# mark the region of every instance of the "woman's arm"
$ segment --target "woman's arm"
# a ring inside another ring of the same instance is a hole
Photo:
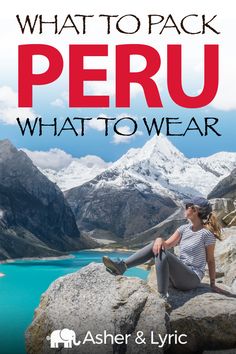
[[[216,286],[215,285],[216,272],[215,271],[215,263],[214,252],[215,244],[212,244],[206,247],[206,258],[208,266],[210,281],[211,288],[212,287]]]
[[[164,241],[166,248],[171,248],[177,245],[181,237],[180,233],[177,229],[172,236],[171,236],[165,241]]]
[[[206,257],[208,265],[210,281],[210,285],[213,291],[221,294],[228,295],[231,293],[215,285],[215,280],[216,276],[215,265],[214,250],[215,246],[216,245],[212,244],[206,247]]]
[[[161,248],[169,248],[173,247],[178,244],[179,240],[180,240],[181,236],[178,230],[176,230],[173,235],[169,237],[166,241],[160,237],[158,237],[155,241],[153,246],[153,250],[154,254],[155,254],[159,253]]]

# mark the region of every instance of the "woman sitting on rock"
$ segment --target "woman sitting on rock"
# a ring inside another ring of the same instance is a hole
[[[212,212],[212,208],[210,203],[207,199],[200,197],[194,197],[185,201],[185,217],[191,222],[181,226],[166,241],[160,237],[155,240],[124,260],[113,260],[106,256],[103,257],[103,262],[106,267],[112,274],[119,275],[123,274],[127,269],[141,264],[154,257],[156,269],[158,290],[161,297],[167,300],[169,295],[168,292],[169,280],[175,288],[182,290],[189,290],[198,287],[204,277],[206,262],[208,265],[211,289],[218,292],[225,292],[215,285],[215,266],[214,251],[216,238],[221,239],[221,229],[216,217]],[[179,244],[179,257],[166,250]]]

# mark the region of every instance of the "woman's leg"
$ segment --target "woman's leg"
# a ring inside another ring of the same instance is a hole
[[[159,252],[159,254],[155,256],[155,260],[157,279],[158,291],[162,294],[167,294],[168,289],[169,285],[169,278],[176,289],[177,288],[181,290],[188,290],[196,287],[200,284],[200,280],[196,273],[195,273],[184,264],[177,256],[166,250]]]
[[[126,259],[124,260],[127,267],[128,268],[134,267],[138,265],[142,264],[149,260],[155,256],[152,250],[154,243],[154,241],[153,241],[147,245],[130,256]]]
[[[147,245],[130,256],[127,259],[123,260],[113,260],[111,259],[107,256],[103,256],[103,262],[106,267],[107,270],[112,273],[118,275],[122,275],[127,269],[141,264],[152,258],[155,256],[152,250],[154,242],[153,240],[152,242]]]

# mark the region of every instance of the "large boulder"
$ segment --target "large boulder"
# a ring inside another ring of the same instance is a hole
[[[210,201],[212,205],[213,210],[217,215],[219,219],[220,220],[221,220],[227,216],[229,214],[235,210],[235,204],[233,199],[229,198],[213,198],[215,199],[211,199]],[[224,222],[223,220],[223,224],[227,224]]]
[[[228,214],[222,218],[223,223],[229,227],[234,226],[236,226],[236,209],[235,209]]]
[[[235,234],[236,232],[235,230],[233,233],[226,238],[221,241],[217,240],[215,248],[215,254],[216,266],[218,271],[226,273],[230,268],[232,264],[236,259],[236,238]]]
[[[28,329],[26,333],[27,354],[50,354],[57,353],[58,349],[50,348],[49,342],[46,338],[54,330],[66,328],[74,330],[77,338],[83,339],[89,330],[95,338],[96,333],[104,333],[104,331],[113,335],[120,334],[132,334],[127,344],[111,344],[109,339],[106,344],[94,344],[90,342],[70,349],[70,353],[93,353],[123,353],[127,352],[134,353],[162,353],[163,349],[147,343],[146,345],[135,345],[134,341],[135,335],[138,331],[143,331],[148,343],[150,340],[150,334],[151,330],[164,336],[167,332],[165,318],[165,302],[157,296],[156,291],[147,285],[145,281],[137,278],[130,278],[122,276],[115,277],[106,271],[105,267],[101,264],[91,263],[77,272],[57,279],[42,296],[40,304],[36,311],[33,322]],[[61,349],[60,353],[67,353],[67,349]]]
[[[171,313],[170,320],[172,332],[183,333],[187,334],[187,343],[183,345],[178,344],[172,347],[172,353],[178,354],[189,353],[201,353],[204,349],[235,348],[236,350],[236,330],[235,326],[236,314],[236,298],[210,292],[209,286],[203,284],[203,286],[198,288],[199,289],[185,292],[181,292],[176,290],[170,291],[171,301],[175,306],[178,305]]]
[[[236,294],[236,258],[231,264],[231,266],[225,274],[224,279],[225,284],[231,287],[231,291],[235,294]]]
[[[132,278],[124,276],[114,276],[107,272],[103,264],[91,263],[79,271],[57,279],[42,296],[39,306],[36,310],[33,321],[26,331],[26,346],[28,354],[67,353],[68,349],[59,344],[59,348],[50,348],[50,336],[53,331],[65,328],[76,331],[76,340],[84,341],[89,332],[95,340],[96,334],[105,334],[120,335],[120,342],[112,344],[109,338],[106,343],[98,344],[91,342],[81,343],[79,347],[75,346],[69,349],[70,353],[88,353],[92,354],[109,353],[161,353],[166,350],[170,353],[198,353],[208,349],[236,348],[236,298],[211,292],[210,286],[204,285],[195,290],[187,291],[179,291],[175,289],[170,289],[170,303],[173,309],[159,297],[155,283],[150,285],[145,281],[138,278]],[[181,344],[174,341],[182,334],[187,334],[187,344]],[[138,344],[134,341],[142,333],[147,343]],[[173,334],[167,337],[166,344],[161,346],[159,338]],[[125,344],[125,335],[130,335],[127,339]]]
[[[184,346],[178,343],[170,346],[167,354],[201,353],[205,349],[217,349],[236,348],[236,328],[230,321],[236,319],[236,297],[234,294],[224,295],[213,292],[208,283],[202,282],[198,288],[187,291],[181,291],[172,287],[170,282],[169,291],[169,302],[172,308],[169,321],[172,333],[187,334],[187,342]],[[153,265],[148,277],[148,284],[154,289],[156,289],[156,269]],[[224,283],[219,286],[225,290],[231,290]]]

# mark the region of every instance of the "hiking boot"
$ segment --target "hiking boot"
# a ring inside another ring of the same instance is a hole
[[[165,302],[165,306],[166,312],[169,316],[172,310],[172,306],[169,301],[170,299],[168,291],[166,294],[162,293],[157,293],[159,294],[159,298],[164,300]]]
[[[167,302],[168,302],[168,297],[165,295],[160,295],[160,298]]]
[[[167,293],[168,294],[160,293],[159,292],[159,297],[163,299],[164,301],[168,302],[169,294]]]
[[[124,261],[118,258],[117,257],[117,261],[115,261],[111,260],[108,256],[103,256],[103,262],[107,270],[114,275],[121,275],[127,270],[127,266]]]

